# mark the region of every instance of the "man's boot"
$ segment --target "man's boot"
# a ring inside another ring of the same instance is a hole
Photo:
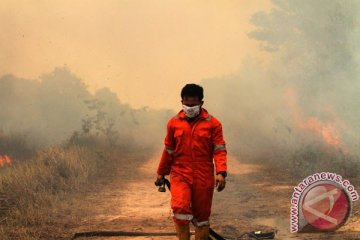
[[[209,236],[209,225],[204,225],[206,226],[199,226],[201,227],[196,226],[195,229],[195,240],[208,240]]]
[[[187,224],[182,224],[174,223],[175,225],[176,230],[178,239],[181,240],[190,240],[190,230],[189,223]]]

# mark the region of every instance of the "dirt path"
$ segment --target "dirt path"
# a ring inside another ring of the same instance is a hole
[[[360,232],[353,231],[360,231],[359,219],[353,216],[344,227],[334,234],[290,234],[289,229],[290,199],[293,184],[285,173],[266,171],[259,165],[241,163],[233,156],[229,156],[229,175],[226,188],[222,193],[215,192],[214,196],[211,220],[212,227],[220,233],[229,236],[238,236],[246,231],[257,230],[277,230],[277,239],[337,239],[360,239]],[[105,183],[100,191],[89,194],[84,200],[85,204],[73,205],[79,211],[88,212],[87,217],[83,218],[76,227],[72,228],[72,232],[92,231],[99,230],[155,232],[174,232],[171,216],[170,201],[170,192],[162,193],[158,192],[153,182],[160,155],[156,155],[147,160],[138,170],[130,167],[119,170],[119,177],[109,183]],[[177,239],[174,237],[139,237],[135,238],[119,237],[103,238],[89,238],[92,239]],[[354,204],[353,211],[358,212],[359,206]],[[359,238],[353,237],[358,235]]]

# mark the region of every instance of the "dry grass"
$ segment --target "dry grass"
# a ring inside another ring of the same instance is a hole
[[[124,157],[128,151],[134,151],[124,146],[111,147],[100,143],[91,145],[73,144],[74,143],[64,146],[54,146],[40,151],[32,158],[25,161],[19,161],[12,166],[2,167],[0,170],[0,239],[49,239],[49,236],[58,235],[48,231],[63,231],[67,224],[60,220],[68,213],[61,208],[70,202],[71,196],[85,192],[91,184],[105,176],[109,177],[121,161],[121,153]],[[101,139],[95,140],[90,140],[103,142]]]

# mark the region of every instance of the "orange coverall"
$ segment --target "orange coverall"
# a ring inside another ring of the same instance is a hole
[[[187,224],[190,220],[197,226],[209,225],[209,220],[215,184],[214,167],[213,158],[215,163],[216,173],[224,171],[227,171],[227,153],[223,136],[222,126],[218,119],[208,113],[207,109],[201,108],[201,111],[196,122],[187,122],[185,114],[183,110],[179,111],[176,115],[169,120],[167,124],[167,133],[164,142],[165,145],[157,171],[158,175],[166,175],[170,174],[171,192],[171,207],[173,211],[173,221],[179,224]]]

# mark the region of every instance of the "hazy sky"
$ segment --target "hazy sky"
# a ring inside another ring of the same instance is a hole
[[[134,107],[148,106],[156,108],[166,107],[176,109],[180,107],[180,90],[184,84],[192,82],[197,83],[203,78],[220,76],[237,70],[245,56],[249,55],[266,59],[266,54],[258,50],[256,41],[247,38],[246,34],[253,29],[248,20],[253,13],[263,10],[268,11],[271,5],[267,0],[128,0],[94,0],[90,1],[42,0],[27,1],[1,0],[0,5],[0,63],[0,75],[10,73],[23,78],[37,79],[41,74],[51,72],[55,67],[65,65],[88,84],[91,91],[106,86],[118,93],[120,99]]]

